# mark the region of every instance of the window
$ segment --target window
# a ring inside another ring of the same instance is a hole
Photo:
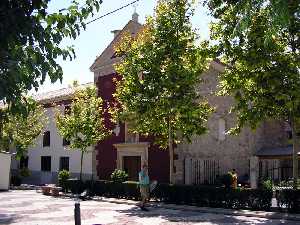
[[[59,169],[62,170],[68,170],[69,172],[69,157],[60,157],[60,162]]]
[[[66,140],[68,139],[63,138],[63,146],[67,146],[70,145],[70,141]]]
[[[51,156],[41,156],[41,171],[51,171]]]
[[[45,133],[44,131],[43,140],[43,147],[48,146],[50,146],[50,131],[46,131]]]
[[[225,120],[221,118],[219,120],[219,128],[218,139],[221,141],[225,140],[225,128],[226,130],[225,125]]]
[[[28,168],[28,161],[29,157],[27,156],[22,156],[20,160],[20,169],[23,169]]]
[[[64,114],[66,115],[70,115],[71,111],[71,109],[70,105],[65,105],[64,108]]]

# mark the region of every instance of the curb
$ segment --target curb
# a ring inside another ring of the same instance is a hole
[[[256,211],[246,210],[237,210],[231,209],[217,208],[201,207],[185,205],[178,205],[172,204],[158,203],[150,202],[150,207],[159,208],[171,209],[176,210],[191,211],[203,213],[210,213],[217,214],[230,215],[239,216],[254,217],[270,219],[282,219],[294,221],[300,221],[300,214],[293,214],[277,212]],[[119,204],[136,205],[137,205],[137,201],[130,200],[100,197],[101,198],[93,198],[93,200],[98,201],[102,201]]]

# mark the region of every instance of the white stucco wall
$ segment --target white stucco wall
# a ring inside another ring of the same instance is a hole
[[[55,122],[54,108],[46,108],[46,114],[48,118],[48,122],[40,136],[36,139],[36,143],[28,149],[28,154],[27,154],[29,158],[28,163],[28,169],[33,172],[41,172],[41,156],[51,156],[51,172],[59,172],[60,157],[69,157],[69,171],[74,174],[80,174],[80,163],[81,151],[77,150],[70,149],[69,146],[63,146],[63,138],[59,134]],[[94,147],[90,147],[87,153],[84,154],[83,163],[82,173],[91,177],[96,170],[96,161],[94,151]],[[43,135],[44,131],[50,131],[50,146],[43,147]],[[15,169],[19,166],[15,159],[12,164],[12,168]],[[60,108],[63,109],[63,107]]]
[[[11,155],[8,153],[6,153],[0,152],[0,190],[8,190],[9,188],[9,181],[10,173]]]

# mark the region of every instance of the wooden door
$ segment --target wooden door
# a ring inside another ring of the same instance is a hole
[[[123,159],[123,167],[126,172],[129,175],[128,180],[133,181],[138,181],[138,174],[141,169],[141,157],[139,156],[124,156]]]

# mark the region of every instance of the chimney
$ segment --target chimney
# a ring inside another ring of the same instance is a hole
[[[114,38],[119,34],[121,30],[114,30],[110,32],[114,34]]]
[[[136,22],[138,22],[139,13],[138,15],[135,11],[132,15],[132,20]]]

